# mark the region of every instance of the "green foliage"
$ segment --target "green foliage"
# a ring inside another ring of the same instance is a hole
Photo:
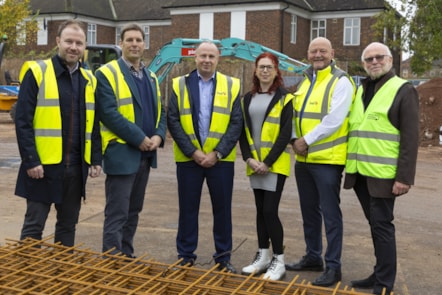
[[[35,16],[32,16],[32,12],[29,4],[30,0],[5,0],[0,3],[0,35],[7,35],[7,47],[12,53],[16,48],[16,44],[28,41],[30,42],[34,41],[38,28],[35,20]]]
[[[361,63],[362,62],[350,61],[348,67],[348,73],[353,76],[355,75],[358,76],[366,76],[366,72],[363,67]]]
[[[384,40],[385,28],[387,33],[386,44],[391,50],[400,48],[404,49],[403,39],[401,37],[401,32],[402,28],[407,24],[407,20],[399,15],[395,9],[389,6],[386,10],[380,13],[375,16],[376,22],[372,27],[374,31],[375,38],[378,40]]]
[[[384,40],[384,35],[385,29],[387,30],[386,43],[392,50],[397,49],[405,51],[409,51],[412,55],[411,60],[411,69],[417,74],[421,74],[427,70],[431,69],[433,61],[442,58],[442,0],[401,0],[402,4],[402,10],[406,16],[401,16],[395,9],[390,7],[376,16],[376,24],[372,27],[375,32],[376,36],[379,40]],[[397,34],[401,31],[402,35],[400,38]]]
[[[417,7],[415,14],[410,23],[409,36],[408,35],[410,49],[413,53],[411,60],[411,65],[413,72],[420,74],[430,69],[431,69],[433,61],[442,58],[442,0],[412,0],[413,4]]]

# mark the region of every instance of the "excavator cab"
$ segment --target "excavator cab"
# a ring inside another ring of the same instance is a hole
[[[86,69],[90,69],[93,73],[100,67],[110,61],[117,59],[121,56],[121,49],[119,46],[110,44],[101,44],[99,45],[88,45],[84,53],[83,61],[83,65]]]

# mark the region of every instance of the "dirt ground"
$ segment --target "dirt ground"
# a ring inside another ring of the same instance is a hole
[[[439,145],[439,135],[441,131],[442,123],[442,78],[435,78],[421,85],[416,88],[420,97],[420,140],[421,146],[435,146]]]
[[[435,144],[420,147],[416,182],[409,194],[398,199],[395,210],[395,221],[397,233],[398,271],[394,294],[409,295],[431,295],[442,294],[442,283],[440,279],[440,272],[442,268],[442,223],[441,214],[442,202],[440,185],[442,173],[442,148]],[[177,191],[172,150],[172,141],[168,139],[165,148],[159,151],[159,168],[152,171],[147,191],[144,210],[141,214],[139,227],[135,238],[136,256],[146,255],[161,262],[170,263],[177,261],[175,243],[178,216],[177,203]],[[0,247],[8,239],[18,239],[25,208],[25,200],[14,195],[14,189],[19,162],[14,127],[8,113],[0,113]],[[371,273],[374,261],[372,244],[368,226],[356,197],[352,191],[343,190],[341,195],[344,220],[344,243],[342,260],[343,284],[348,286],[351,280],[363,278]],[[232,263],[239,269],[250,262],[257,247],[255,228],[255,210],[252,193],[245,172],[244,164],[239,156],[236,165],[234,193],[232,206],[233,214],[233,233],[234,251],[232,255]],[[104,174],[98,178],[89,180],[87,188],[87,200],[83,206],[77,231],[76,243],[86,248],[99,252],[101,248],[104,198]],[[302,223],[296,186],[293,175],[287,180],[280,207],[280,214],[285,230],[285,252],[286,262],[297,260],[304,254],[305,246],[303,238]],[[200,215],[200,238],[197,251],[198,257],[198,267],[207,268],[214,264],[211,260],[214,248],[211,230],[212,224],[210,203],[206,189],[204,189]],[[301,280],[313,281],[319,274],[312,272],[288,272],[285,280],[292,280],[295,275],[299,275]],[[44,236],[49,236],[53,233],[55,212],[51,212]]]

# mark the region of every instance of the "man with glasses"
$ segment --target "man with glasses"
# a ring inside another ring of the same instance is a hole
[[[327,248],[325,252],[325,271],[312,284],[319,286],[330,286],[341,280],[341,258],[343,234],[343,228],[342,215],[340,207],[340,191],[342,175],[346,159],[348,127],[348,115],[355,92],[355,86],[349,75],[337,67],[333,59],[334,51],[329,40],[321,36],[311,41],[308,50],[308,59],[312,65],[305,71],[305,78],[295,93],[294,106],[294,129],[296,133],[293,141],[293,148],[296,154],[295,175],[297,184],[303,221],[304,237],[306,245],[306,254],[298,263],[286,264],[286,269],[298,271],[324,271],[322,255],[322,221],[324,221],[327,243]]]
[[[352,281],[352,286],[356,288],[373,288],[373,294],[384,294],[381,290],[386,289],[386,294],[390,294],[394,285],[397,266],[395,232],[393,211],[396,197],[407,193],[414,182],[419,139],[419,101],[417,92],[412,84],[396,76],[392,67],[393,58],[388,47],[381,43],[375,42],[367,46],[364,50],[361,57],[364,68],[369,77],[363,81],[358,90],[353,108],[349,120],[350,128],[344,188],[348,189],[353,188],[361,204],[364,214],[370,225],[376,260],[373,272],[370,276],[362,280]]]

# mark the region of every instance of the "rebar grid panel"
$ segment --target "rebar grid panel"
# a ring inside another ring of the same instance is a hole
[[[209,269],[200,269],[196,267],[180,266],[178,261],[170,265],[158,262],[144,256],[134,259],[129,259],[123,256],[94,252],[87,249],[81,249],[79,245],[72,247],[67,247],[57,244],[48,243],[48,238],[42,241],[30,239],[20,241],[8,240],[5,246],[0,247],[0,294],[11,294],[48,295],[55,294],[104,295],[147,294],[191,294],[198,295],[202,294],[211,295],[233,294],[244,295],[248,294],[335,295],[369,295],[347,287],[341,288],[340,282],[333,288],[326,288],[314,286],[303,280],[298,282],[299,276],[294,277],[290,282],[265,280],[261,277],[251,275],[247,276],[217,271],[217,264]]]

